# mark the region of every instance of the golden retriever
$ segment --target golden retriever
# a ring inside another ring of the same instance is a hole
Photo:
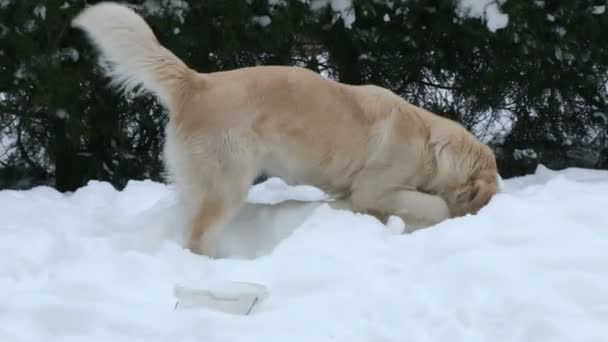
[[[190,68],[160,44],[151,29],[141,17],[128,7],[113,3],[100,3],[83,10],[73,21],[73,25],[85,31],[107,61],[106,69],[114,84],[126,92],[136,89],[148,91],[157,96],[170,113],[163,156],[170,180],[174,183],[187,209],[185,215],[190,225],[188,246],[193,252],[213,256],[217,234],[239,209],[254,178],[262,171],[292,183],[314,185],[346,203],[350,209],[383,218],[394,214],[407,222],[416,222],[421,226],[430,226],[452,217],[474,213],[487,204],[497,190],[497,170],[494,153],[459,124],[408,103],[391,91],[373,85],[353,86],[326,79],[314,72],[303,68],[282,66],[261,66],[214,73],[200,73]]]

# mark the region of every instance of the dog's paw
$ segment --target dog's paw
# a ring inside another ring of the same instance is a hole
[[[389,216],[387,220],[386,225],[390,232],[396,235],[399,235],[404,233],[407,232],[407,228],[405,222],[398,216],[393,215]]]
[[[208,258],[215,258],[215,254],[213,249],[210,244],[206,244],[201,242],[202,241],[194,241],[190,240],[188,244],[188,250],[193,253],[198,255],[210,257]]]

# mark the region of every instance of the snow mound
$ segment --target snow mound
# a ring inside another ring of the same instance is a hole
[[[26,191],[0,191],[0,341],[405,341],[608,341],[608,197],[608,172],[574,169],[557,172],[540,167],[534,175],[504,181],[503,190],[478,215],[449,220],[434,227],[408,234],[398,234],[370,216],[330,208],[327,204],[312,201],[325,198],[322,192],[306,187],[291,187],[275,179],[251,188],[248,203],[222,236],[221,249],[225,258],[213,260],[187,252],[180,243],[182,231],[173,191],[165,185],[148,181],[133,181],[121,192],[106,183],[93,182],[69,195],[43,186]],[[173,286],[178,283],[203,285],[222,280],[264,283],[270,293],[251,316],[241,316],[205,309],[174,310]]]

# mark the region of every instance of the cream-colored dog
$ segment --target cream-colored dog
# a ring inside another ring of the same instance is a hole
[[[210,256],[214,254],[215,240],[220,229],[239,209],[254,178],[260,171],[280,177],[288,182],[314,185],[339,199],[353,210],[383,217],[396,215],[419,226],[429,226],[448,218],[476,212],[487,203],[496,192],[496,164],[493,152],[460,125],[408,103],[394,93],[376,86],[352,86],[325,79],[304,68],[276,66],[255,67],[206,74],[194,71],[161,45],[146,22],[131,9],[114,3],[101,3],[87,8],[74,19],[73,24],[87,32],[109,63],[107,70],[114,83],[126,91],[140,87],[156,95],[170,113],[164,156],[170,179],[174,182],[187,209],[186,215],[190,223],[189,247],[192,251]]]

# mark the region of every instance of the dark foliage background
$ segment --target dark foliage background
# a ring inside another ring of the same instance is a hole
[[[245,66],[275,64],[304,66],[344,82],[353,84],[372,83],[389,88],[414,103],[461,122],[496,150],[502,176],[509,177],[531,172],[540,163],[555,169],[569,167],[608,168],[608,13],[596,10],[606,1],[545,1],[507,0],[500,9],[509,16],[509,24],[503,29],[491,32],[482,19],[457,16],[455,0],[354,1],[355,21],[349,29],[329,5],[316,10],[299,0],[272,1],[264,0],[130,1],[144,15],[162,43],[193,68],[203,72],[232,69]],[[120,188],[130,179],[162,180],[161,149],[166,114],[152,97],[122,98],[110,89],[97,64],[97,55],[82,33],[69,27],[71,18],[91,0],[0,0],[0,188],[27,188],[40,184],[51,185],[62,191],[75,190],[91,179],[106,180]]]

